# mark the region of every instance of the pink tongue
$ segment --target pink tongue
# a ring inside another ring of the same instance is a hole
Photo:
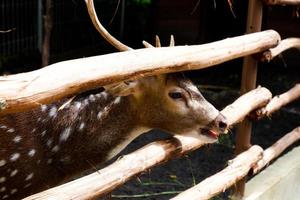
[[[218,133],[215,132],[211,130],[208,131],[208,132],[210,136],[216,139],[218,138]]]

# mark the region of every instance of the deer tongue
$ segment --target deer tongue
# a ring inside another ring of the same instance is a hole
[[[203,134],[214,139],[217,139],[219,135],[219,133],[209,129],[204,129],[202,130],[202,134]]]

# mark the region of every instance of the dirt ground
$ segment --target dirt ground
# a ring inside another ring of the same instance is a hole
[[[222,141],[222,143],[208,145],[197,150],[179,159],[172,160],[151,169],[145,172],[140,176],[133,179],[112,193],[112,199],[161,200],[170,198],[196,184],[226,167],[228,160],[233,159],[235,131],[234,127],[231,134]],[[296,127],[300,125],[300,101],[298,100],[274,114],[270,117],[253,123],[252,144],[258,144],[264,148],[268,147],[281,137]],[[206,84],[218,86],[223,86],[219,89],[207,90],[203,92],[204,96],[220,109],[232,102],[239,96],[238,87],[239,89],[240,72],[234,68],[231,72],[220,70],[208,70],[192,76],[192,78],[198,77],[196,81],[200,86]],[[274,95],[280,94],[292,87],[295,83],[300,82],[300,70],[295,67],[280,67],[268,65],[263,68],[259,67],[258,84],[269,88]],[[168,134],[157,131],[152,131],[151,133],[145,134],[133,141],[121,154],[125,154],[135,150],[154,140],[170,137]],[[228,199],[229,190],[212,199]],[[299,145],[299,142],[294,145]]]

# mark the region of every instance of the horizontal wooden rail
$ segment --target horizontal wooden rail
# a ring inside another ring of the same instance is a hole
[[[70,95],[116,82],[124,80],[164,73],[200,69],[222,63],[229,60],[264,51],[277,45],[280,40],[279,34],[272,30],[240,36],[202,45],[184,46],[142,49],[105,55],[60,62],[35,71],[14,75],[0,77],[0,115],[8,113],[23,111],[37,106],[41,104],[46,104]]]
[[[266,5],[300,5],[300,0],[263,0]]]
[[[254,166],[253,167],[253,173],[255,174],[257,173],[268,164],[273,160],[279,156],[284,150],[292,144],[299,140],[300,140],[300,127],[295,128],[292,132],[290,132],[280,139],[270,147],[268,148],[264,151],[262,159]]]
[[[229,162],[229,166],[224,169],[218,173],[206,179],[195,186],[181,193],[171,200],[183,200],[187,199],[191,200],[195,199],[200,200],[209,199],[222,192],[229,188],[242,178],[247,175],[250,170],[255,174],[257,173],[274,159],[278,157],[284,150],[292,144],[300,139],[300,127],[298,127],[280,139],[270,147],[265,150],[266,151],[261,151],[256,145],[251,147],[250,149],[239,155],[232,161]],[[255,147],[255,151],[251,148]]]
[[[138,150],[119,159],[109,166],[94,173],[62,185],[25,198],[26,200],[30,200],[34,199],[39,200],[45,200],[51,198],[59,199],[61,200],[74,199],[81,200],[95,198],[111,191],[121,185],[134,176],[160,163],[181,155],[201,147],[204,143],[197,138],[198,133],[191,133],[188,135],[179,135],[175,136],[171,139],[153,142]],[[249,109],[239,109],[242,107],[237,104],[241,104],[254,110],[270,100],[272,95],[266,88],[260,87],[242,96],[233,103],[225,108],[222,112],[230,121],[230,125],[236,123],[249,114]],[[256,99],[255,102],[251,100]]]
[[[278,110],[282,107],[286,105],[299,98],[300,98],[300,84],[296,84],[295,86],[286,92],[280,95],[275,96],[266,106],[260,109],[255,112],[256,118],[259,119],[265,116],[269,116],[274,112]]]
[[[288,38],[283,40],[282,40],[277,46],[266,51],[262,53],[262,55],[260,59],[261,61],[265,62],[265,61],[269,62],[273,59],[279,55],[283,52],[289,49],[294,48],[299,49],[300,51],[300,38]]]
[[[181,193],[171,200],[200,200],[209,199],[233,185],[239,180],[246,176],[253,166],[262,158],[263,150],[260,146],[255,145],[246,151],[240,154],[235,158],[233,160],[229,161],[229,165],[224,169],[216,174],[206,179],[200,183],[193,187]]]

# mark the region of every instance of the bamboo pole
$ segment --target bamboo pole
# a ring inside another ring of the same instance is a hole
[[[257,116],[255,117],[258,119],[263,117],[264,116],[269,116],[274,112],[278,110],[282,107],[286,105],[299,98],[300,98],[300,84],[296,84],[295,86],[286,92],[280,95],[273,97],[273,99],[263,108],[262,108],[255,112]]]
[[[277,32],[271,30],[242,36],[202,45],[153,48],[149,48],[86,58],[71,60],[57,63],[35,71],[14,75],[0,77],[0,101],[2,104],[0,115],[15,112],[25,111],[27,109],[33,108],[41,104],[47,104],[67,96],[84,91],[120,81],[164,73],[199,69],[212,66],[226,61],[260,52],[273,47],[279,43],[280,37]]]
[[[138,150],[122,157],[109,166],[94,173],[62,185],[25,198],[25,200],[45,200],[51,198],[63,200],[75,199],[80,200],[95,198],[110,192],[134,176],[160,163],[175,157],[183,155],[204,145],[202,141],[197,138],[198,133],[191,133],[188,135],[177,135],[170,139],[153,142]],[[246,109],[240,110],[241,106],[236,104],[241,104],[253,109],[260,107],[262,103],[267,102],[271,97],[271,93],[265,88],[259,87],[245,96],[241,97],[221,112],[228,118],[239,120],[246,116],[250,110]],[[238,121],[231,120],[229,125],[232,125]],[[237,118],[232,116],[237,115]],[[255,99],[258,101],[251,101]]]
[[[274,58],[280,54],[284,51],[285,51],[292,48],[296,48],[300,50],[300,38],[288,38],[281,41],[280,42],[277,46],[266,51],[262,53],[261,60],[261,61],[266,62],[266,61],[269,62]]]
[[[241,88],[241,93],[243,94],[251,90],[256,87],[257,69],[257,62],[252,56],[248,56],[244,58],[242,75]],[[263,6],[261,0],[248,0],[248,9],[247,28],[246,32],[249,33],[257,32],[261,31],[261,27],[263,11]],[[246,119],[237,126],[236,144],[236,148],[235,153],[238,154],[248,149],[251,145],[251,137],[252,125],[250,120]],[[235,198],[241,198],[244,194],[246,178],[244,178],[236,184],[236,189],[234,194]]]
[[[264,3],[267,5],[300,5],[300,0],[264,0]]]
[[[274,159],[278,157],[284,150],[292,144],[300,139],[300,127],[295,128],[292,132],[290,132],[280,139],[270,147],[265,150],[263,154],[263,156],[261,160],[259,160],[257,164],[253,166],[253,173],[255,174],[257,173],[263,168],[267,165]]]
[[[260,146],[254,145],[246,151],[240,154],[232,160],[228,162],[230,164],[226,168],[212,176],[206,179],[200,183],[174,197],[170,200],[200,200],[209,199],[213,197],[222,191],[224,191],[231,186],[248,174],[249,170],[262,158],[263,149]]]

